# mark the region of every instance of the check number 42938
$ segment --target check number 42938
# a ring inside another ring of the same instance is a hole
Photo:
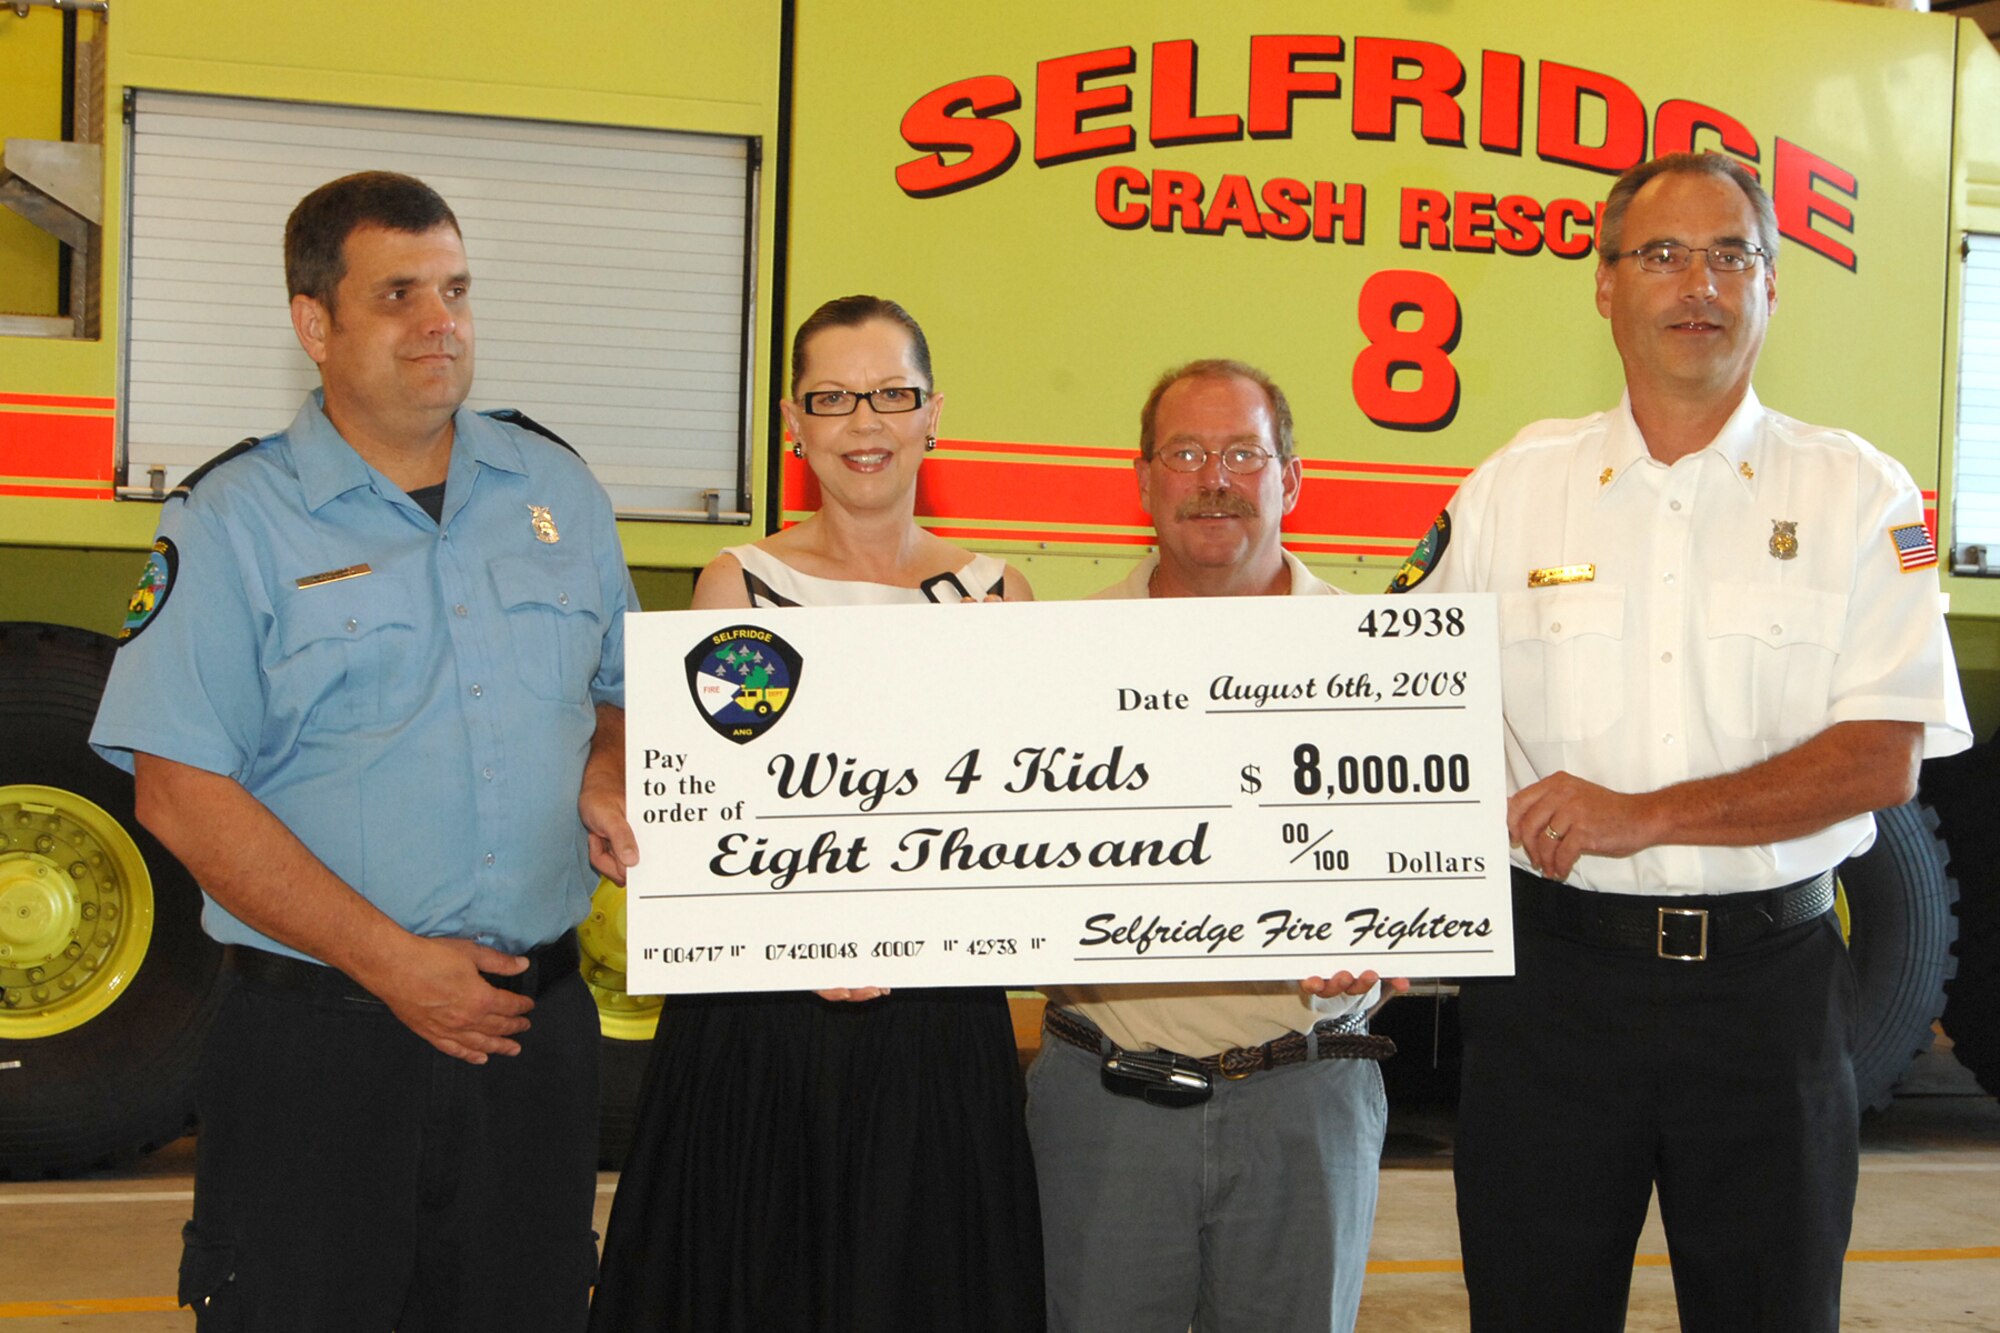
[[[1463,612],[1457,607],[1406,606],[1399,608],[1382,608],[1370,610],[1362,619],[1357,628],[1359,634],[1372,638],[1460,637],[1465,631]]]

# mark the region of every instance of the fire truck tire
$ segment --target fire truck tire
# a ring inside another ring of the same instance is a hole
[[[86,740],[110,664],[114,644],[100,636],[59,626],[0,623],[0,949],[0,1152],[0,1178],[35,1178],[124,1162],[182,1136],[192,1124],[192,1084],[204,1034],[224,993],[220,950],[199,928],[200,895],[188,873],[133,819],[132,780],[89,750]]]
[[[1947,852],[1936,833],[1939,816],[1917,800],[1876,813],[1877,839],[1869,850],[1839,866],[1841,904],[1858,991],[1859,1017],[1855,1056],[1856,1089],[1863,1109],[1879,1110],[1888,1106],[1894,1087],[1918,1053],[1931,1047],[1933,1022],[1945,1007],[1945,983],[1952,974],[1956,885],[1947,873]]]
[[[1949,984],[1941,1026],[1954,1045],[1954,1054],[1987,1093],[2000,1095],[2000,819],[2000,746],[1992,739],[1964,753],[1924,765],[1924,800],[1934,803],[1942,817],[1941,831],[1954,850],[1953,864],[1960,887],[1957,974]]]
[[[601,1039],[600,1058],[600,1087],[602,1099],[600,1118],[599,1162],[600,1170],[616,1171],[623,1168],[634,1137],[638,1104],[652,1045],[650,1040],[636,1041],[607,1037]]]
[[[2000,1095],[2000,905],[1989,882],[1979,903],[1961,902],[1958,974],[1951,986],[1941,1025],[1954,1044],[1954,1054],[1987,1093]]]

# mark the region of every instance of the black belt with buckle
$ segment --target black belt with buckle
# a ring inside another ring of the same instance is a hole
[[[1576,942],[1682,962],[1700,962],[1750,944],[1770,934],[1818,919],[1834,904],[1834,875],[1831,869],[1804,881],[1768,890],[1730,894],[1663,897],[1585,891],[1514,868],[1515,908],[1553,933]]]
[[[271,988],[322,998],[380,1005],[383,1001],[338,969],[245,945],[232,944],[225,947],[225,965],[239,977]],[[555,940],[526,951],[529,967],[514,975],[482,973],[486,981],[498,988],[535,999],[564,976],[578,973],[580,957],[575,932],[570,930]]]
[[[1392,1038],[1366,1032],[1366,1014],[1360,1011],[1318,1023],[1311,1032],[1292,1032],[1256,1047],[1231,1049],[1215,1055],[1193,1057],[1167,1051],[1129,1051],[1114,1044],[1092,1021],[1052,1004],[1044,1010],[1044,1031],[1065,1043],[1104,1057],[1107,1088],[1122,1094],[1140,1096],[1159,1105],[1176,1106],[1196,1104],[1209,1098],[1209,1078],[1242,1079],[1256,1072],[1315,1059],[1346,1058],[1382,1060],[1396,1053]]]

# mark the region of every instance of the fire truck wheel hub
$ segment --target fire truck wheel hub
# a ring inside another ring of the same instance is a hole
[[[152,884],[137,846],[113,818],[92,802],[64,789],[35,786],[0,787],[0,1038],[33,1039],[67,1031],[88,1022],[124,993],[142,962],[152,931]]]

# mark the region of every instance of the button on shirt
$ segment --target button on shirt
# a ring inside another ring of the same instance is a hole
[[[1971,736],[1939,604],[1935,568],[1903,570],[1889,529],[1924,521],[1922,498],[1904,468],[1852,434],[1801,423],[1765,409],[1751,392],[1709,446],[1669,467],[1651,458],[1626,400],[1614,410],[1578,420],[1538,422],[1474,471],[1450,503],[1450,542],[1419,592],[1498,594],[1510,791],[1562,770],[1618,791],[1642,792],[1746,767],[1789,749],[1839,721],[1888,720],[1923,722],[1927,757],[1966,749]],[[1627,858],[1581,857],[1569,882],[1606,892],[1700,894],[1776,887],[1816,874],[1873,842],[1873,817],[1864,814],[1783,844],[1745,848],[1660,846]],[[1530,588],[1531,571],[1594,564],[1594,578]],[[1795,523],[1788,546],[1773,523]]]
[[[329,423],[316,390],[289,428],[222,462],[163,511],[159,532],[175,549],[175,572],[152,620],[119,649],[91,739],[101,755],[129,771],[138,750],[237,779],[338,876],[401,925],[419,935],[486,939],[513,951],[551,940],[586,916],[594,882],[576,801],[600,702],[623,707],[623,612],[636,607],[607,496],[576,457],[535,433],[460,409],[439,523],[357,454]],[[208,901],[203,924],[214,938],[293,954]]]

